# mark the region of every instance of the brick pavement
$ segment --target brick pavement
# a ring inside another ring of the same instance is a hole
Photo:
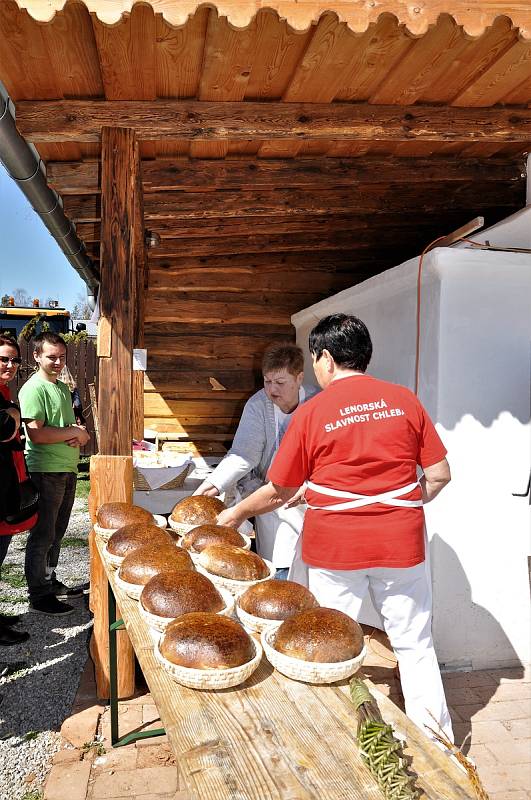
[[[64,748],[56,754],[45,786],[44,800],[112,800],[189,800],[189,795],[179,783],[177,767],[166,737],[147,738],[118,749],[112,749],[110,743],[110,712],[108,707],[100,705],[96,699],[92,665],[88,660],[70,717],[63,725]],[[454,726],[456,742],[475,763],[491,800],[531,800],[531,669],[514,669],[451,673],[443,676]],[[384,634],[375,630],[370,637],[368,657],[362,671],[398,705],[403,707],[400,686],[395,673],[396,662]],[[157,711],[148,691],[120,704],[120,736],[133,730],[160,727]]]

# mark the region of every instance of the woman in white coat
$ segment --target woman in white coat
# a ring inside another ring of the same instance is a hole
[[[314,395],[319,390],[314,386],[303,386],[304,357],[301,349],[289,341],[271,344],[264,353],[262,364],[264,387],[253,395],[246,404],[230,450],[207,480],[193,494],[213,496],[234,489],[237,499],[245,497],[265,483],[267,472],[294,411],[300,404]],[[304,513],[304,505],[287,509],[281,508],[256,518],[255,526],[258,554],[272,562],[277,570],[276,578],[286,578],[294,556],[296,544],[302,529]]]

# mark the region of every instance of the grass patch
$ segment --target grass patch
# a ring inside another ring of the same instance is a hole
[[[68,547],[88,547],[88,540],[84,538],[76,537],[65,537],[62,539],[61,548]]]
[[[97,740],[92,740],[94,741],[84,743],[81,748],[81,753],[85,754],[91,751],[95,753],[96,756],[100,756],[105,755],[106,751],[103,743]]]
[[[24,736],[24,740],[26,741],[30,741],[35,739],[38,737],[39,733],[40,732],[32,730],[27,732]]]
[[[17,564],[3,564],[1,572],[1,577],[3,581],[13,588],[22,588],[26,586],[26,582],[24,572]]]
[[[76,488],[76,499],[87,499],[90,491],[90,480],[88,475],[80,474],[78,477]]]
[[[43,792],[39,789],[34,789],[26,792],[24,794],[21,798],[21,800],[43,800]]]

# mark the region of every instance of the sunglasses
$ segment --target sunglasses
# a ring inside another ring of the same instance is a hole
[[[6,365],[10,363],[11,363],[18,366],[22,363],[22,358],[18,357],[13,358],[4,356],[0,356],[0,363]]]

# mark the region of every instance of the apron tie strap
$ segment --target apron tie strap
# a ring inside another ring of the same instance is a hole
[[[404,487],[387,491],[376,495],[364,495],[342,491],[318,485],[308,480],[306,487],[319,494],[333,498],[344,498],[350,501],[326,506],[314,505],[308,503],[308,507],[313,510],[336,511],[341,511],[353,509],[378,503],[392,506],[405,507],[419,507],[423,505],[422,499],[414,500],[406,500],[398,499],[402,496],[411,492],[419,485],[418,481],[411,483]]]

